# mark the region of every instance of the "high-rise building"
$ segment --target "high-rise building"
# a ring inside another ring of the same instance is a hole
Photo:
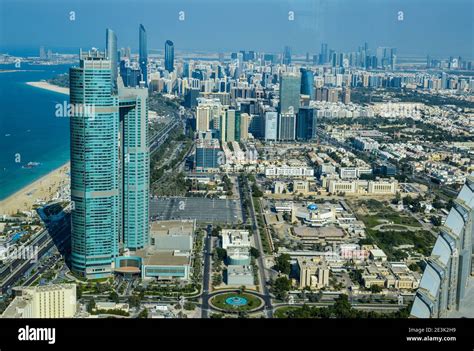
[[[88,52],[80,52],[80,66],[70,68],[70,102],[72,106],[86,106],[93,111],[91,115],[84,115],[79,108],[74,108],[70,120],[70,130],[71,144],[70,148],[71,172],[72,227],[71,236],[72,251],[71,258],[73,271],[88,278],[98,278],[110,275],[112,263],[118,254],[120,221],[119,146],[119,103],[117,95],[113,95],[112,68],[111,61],[107,59],[105,53],[96,50]]]
[[[129,47],[125,48],[121,48],[120,51],[120,59],[126,59],[124,58],[130,59],[131,57],[131,48]]]
[[[297,117],[297,139],[304,141],[311,140],[315,140],[317,136],[316,132],[317,114],[315,109],[311,107],[303,107],[299,109]]]
[[[197,98],[198,105],[196,111],[196,131],[201,132],[205,132],[211,129],[219,129],[220,123],[220,118],[222,111],[222,106],[220,100],[217,98],[210,99],[206,98]]]
[[[221,151],[219,141],[218,139],[212,138],[212,132],[206,132],[204,133],[200,133],[199,137],[196,141],[195,168],[196,171],[200,172],[204,172],[218,169],[220,165],[219,164],[219,157],[222,157],[220,151]]]
[[[305,68],[301,68],[300,70],[301,74],[301,87],[300,91],[302,95],[307,95],[311,98],[309,99],[314,99],[314,87],[313,83],[314,77],[313,72],[310,70]]]
[[[208,106],[202,105],[198,105],[196,111],[196,131],[200,131],[204,132],[210,129],[210,107]]]
[[[397,49],[392,47],[378,47],[376,50],[377,67],[382,68],[389,68],[394,69],[394,68],[396,64],[396,59]]]
[[[283,114],[290,113],[296,113],[300,106],[300,98],[301,78],[301,74],[289,73],[283,73],[280,77],[280,89],[279,93],[280,97],[279,108],[279,112]]]
[[[296,132],[296,114],[292,113],[279,113],[278,128],[278,141],[294,141]]]
[[[113,30],[109,29],[106,29],[106,58],[111,61],[112,71],[111,69],[112,77],[112,81],[114,85],[115,92],[117,88],[118,64],[117,38]]]
[[[319,57],[319,64],[323,64],[327,63],[329,58],[328,55],[328,44],[326,43],[322,43],[321,46],[321,51]]]
[[[119,96],[121,129],[120,145],[121,155],[120,161],[121,175],[121,196],[122,240],[124,248],[133,250],[140,249],[147,245],[149,237],[149,178],[150,168],[148,138],[148,110],[147,106],[148,90],[143,87],[125,87],[119,79],[118,92]]]
[[[235,141],[239,142],[241,137],[241,112],[237,110],[233,109],[226,110],[226,116],[225,120],[226,126],[225,125],[226,132],[226,136],[225,141],[227,142],[231,141]]]
[[[73,106],[70,124],[71,132],[71,197],[73,206],[72,215],[72,271],[87,278],[99,278],[111,275],[114,263],[119,254],[119,244],[125,249],[137,250],[142,248],[148,244],[149,231],[148,227],[149,213],[149,169],[148,122],[147,104],[148,90],[143,87],[125,87],[120,76],[117,81],[117,92],[112,81],[112,63],[105,53],[95,50],[87,53],[80,52],[80,66],[70,68],[70,99]],[[82,110],[93,111],[88,115],[83,115]],[[77,106],[86,107],[80,110]]]
[[[19,293],[2,314],[2,318],[73,318],[77,311],[76,284],[54,284],[51,285],[24,287],[13,288]]]
[[[466,317],[474,318],[474,312],[472,308],[472,302],[474,298],[474,263],[473,258],[474,206],[474,172],[467,179],[448,215],[444,224],[441,229],[434,246],[431,255],[428,259],[412,307],[411,316],[421,318]]]
[[[343,103],[345,104],[349,104],[351,101],[351,92],[350,88],[346,87],[343,91]]]
[[[147,34],[145,29],[143,25],[141,24],[140,23],[139,30],[139,64],[142,74],[142,79],[145,83],[145,87],[146,86],[148,85],[147,74],[147,66],[148,62],[147,57],[148,57],[147,44]]]
[[[286,65],[290,65],[291,63],[291,48],[289,46],[285,46],[284,48],[283,59],[283,64]]]
[[[165,43],[165,69],[169,72],[173,72],[174,70],[174,45],[172,41],[168,39]]]
[[[40,46],[39,55],[40,53],[40,59],[46,59],[46,53],[45,48],[44,46]]]
[[[250,115],[247,113],[241,113],[240,116],[240,140],[246,140],[248,139],[248,135],[250,119]]]
[[[126,87],[134,87],[139,86],[139,84],[141,80],[141,73],[140,69],[131,67],[128,60],[122,60],[119,65],[120,69],[120,75],[122,79],[123,83]]]
[[[269,112],[265,112],[265,114],[264,119],[265,117],[264,137],[265,141],[276,141],[278,136],[278,113],[274,111],[267,111]]]

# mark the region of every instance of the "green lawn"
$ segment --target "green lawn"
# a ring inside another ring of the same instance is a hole
[[[247,311],[255,309],[259,307],[262,303],[260,299],[253,295],[245,293],[238,294],[240,293],[230,293],[220,294],[216,296],[211,299],[211,304],[220,309],[231,312],[236,311]],[[248,304],[241,306],[233,306],[226,303],[226,299],[230,297],[242,297],[248,300]]]

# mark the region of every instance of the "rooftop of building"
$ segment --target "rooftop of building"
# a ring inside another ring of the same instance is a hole
[[[195,225],[194,220],[169,220],[167,221],[162,221],[152,222],[150,232],[151,235],[192,235],[194,231]]]
[[[190,257],[187,255],[180,255],[174,251],[157,251],[151,248],[147,248],[149,249],[144,249],[136,251],[136,255],[142,258],[143,266],[182,266],[190,264]]]
[[[230,265],[228,266],[227,267],[227,274],[234,275],[245,275],[252,274],[252,268],[251,266],[241,265]]]
[[[13,299],[13,300],[7,307],[3,313],[1,318],[22,318],[23,313],[23,309],[27,306],[29,302],[29,297],[18,296]]]
[[[61,284],[42,285],[25,287],[20,287],[13,289],[21,292],[41,292],[50,291],[65,290],[69,290],[76,289],[76,284],[70,283],[65,283]]]

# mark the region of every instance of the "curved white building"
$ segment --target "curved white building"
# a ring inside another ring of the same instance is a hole
[[[446,221],[437,239],[421,280],[411,311],[412,317],[425,318],[436,318],[445,317],[452,311],[459,311],[463,306],[466,295],[466,289],[474,278],[473,244],[474,226],[474,172],[467,179],[447,217]],[[472,314],[474,316],[474,310],[471,306]]]

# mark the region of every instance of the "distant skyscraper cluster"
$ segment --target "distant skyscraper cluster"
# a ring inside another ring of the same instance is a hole
[[[39,58],[42,60],[52,60],[53,58],[53,53],[51,49],[46,50],[44,46],[40,46],[39,53]]]
[[[321,45],[320,54],[313,56],[313,63],[321,65],[329,64],[333,67],[358,67],[368,69],[396,69],[397,59],[397,49],[392,47],[377,47],[375,55],[370,51],[367,42],[363,46],[359,46],[358,51],[355,52],[339,53],[334,50],[328,48],[328,43],[322,43]]]

